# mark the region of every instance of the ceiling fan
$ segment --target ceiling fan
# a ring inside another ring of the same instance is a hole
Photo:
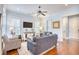
[[[38,6],[38,11],[35,13],[34,14],[38,16],[41,15],[46,16],[47,12],[48,11],[43,11],[41,10],[41,6]]]
[[[42,15],[45,16],[46,16],[47,11],[43,11],[41,10],[41,6],[37,7],[40,9],[37,11],[37,13]]]

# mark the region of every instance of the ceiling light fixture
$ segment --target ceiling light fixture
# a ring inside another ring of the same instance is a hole
[[[65,4],[65,6],[68,6],[68,4]]]
[[[37,13],[42,15],[45,16],[47,12],[48,11],[43,11],[41,10],[41,6],[38,7],[39,9]]]

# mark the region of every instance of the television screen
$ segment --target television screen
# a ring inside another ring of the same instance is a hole
[[[23,22],[23,28],[32,28],[32,23],[30,22]]]

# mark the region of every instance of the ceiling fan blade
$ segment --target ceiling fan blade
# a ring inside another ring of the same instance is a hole
[[[42,15],[45,16],[45,14],[41,12]]]
[[[47,13],[47,11],[42,11],[43,13]]]

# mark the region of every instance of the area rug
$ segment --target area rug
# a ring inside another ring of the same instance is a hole
[[[22,42],[21,47],[20,49],[17,49],[19,55],[33,55],[27,48],[27,42]]]

